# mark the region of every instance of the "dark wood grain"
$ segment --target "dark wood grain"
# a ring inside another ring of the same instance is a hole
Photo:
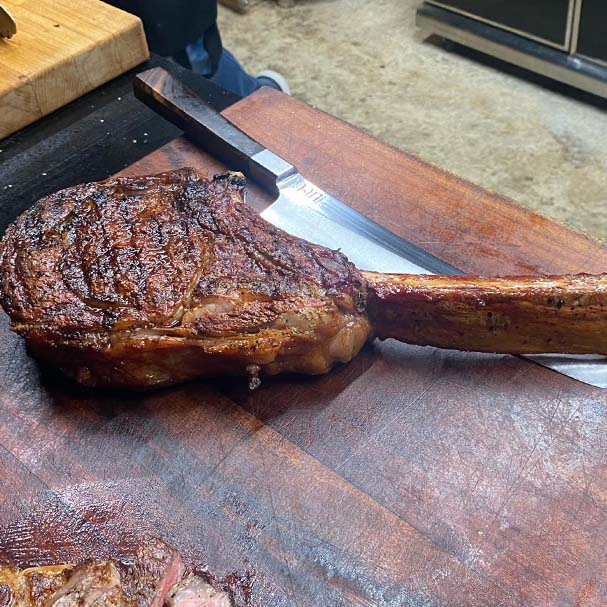
[[[389,341],[368,346],[353,362],[319,378],[287,377],[269,380],[254,394],[233,379],[194,383],[145,395],[86,392],[38,368],[2,315],[0,329],[0,558],[27,564],[126,552],[143,535],[158,535],[174,543],[190,560],[205,560],[219,573],[250,568],[258,572],[253,594],[259,606],[508,606],[523,605],[597,607],[607,602],[607,421],[606,394],[521,359],[420,348]],[[593,241],[384,145],[353,128],[280,94],[261,90],[225,111],[241,128],[294,163],[308,177],[394,231],[469,272],[494,273],[603,271],[607,252]],[[133,175],[193,164],[210,175],[224,168],[181,139],[127,169]],[[270,199],[253,186],[248,201],[261,210]]]

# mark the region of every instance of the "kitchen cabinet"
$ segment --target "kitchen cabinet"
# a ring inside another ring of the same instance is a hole
[[[561,48],[566,48],[573,15],[573,0],[535,0],[531,3],[527,0],[442,0],[430,3],[452,10],[458,11],[472,17],[498,26]]]
[[[607,2],[604,0],[581,0],[579,10],[579,23],[577,29],[577,35],[573,43],[573,47],[575,52],[586,57],[607,63]]]
[[[418,9],[417,18],[418,25],[428,32],[447,38],[518,65],[607,98],[607,2],[603,0],[480,0],[428,0]]]

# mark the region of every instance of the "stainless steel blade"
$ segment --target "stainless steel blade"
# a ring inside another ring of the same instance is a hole
[[[267,221],[293,235],[335,250],[340,249],[359,269],[391,273],[432,274],[463,274],[459,270],[406,241],[383,227],[367,218],[311,183],[298,173],[289,175],[278,182],[279,198],[261,214]],[[560,373],[595,387],[607,388],[607,357],[601,356],[543,354],[527,356],[526,358]]]
[[[456,268],[399,237],[382,226],[372,221],[322,190],[304,178],[298,172],[279,181],[279,198],[260,214],[269,222],[294,235],[335,250],[341,250],[359,269],[392,273],[428,274],[462,274]]]

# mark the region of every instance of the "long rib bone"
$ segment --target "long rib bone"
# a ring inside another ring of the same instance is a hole
[[[538,353],[607,354],[607,274],[594,276],[584,274],[560,276],[494,278],[396,275],[362,272],[368,283],[368,315],[378,337],[383,338],[391,337],[408,343],[472,351],[527,354]]]

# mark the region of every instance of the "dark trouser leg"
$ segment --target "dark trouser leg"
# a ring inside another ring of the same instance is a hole
[[[242,96],[246,96],[252,93],[261,87],[261,83],[254,77],[246,72],[234,56],[228,50],[224,48],[222,52],[216,72],[209,80],[225,88]]]
[[[213,74],[209,55],[205,47],[205,39],[201,38],[186,48],[190,65],[194,71],[209,78],[213,82],[243,97],[249,95],[264,85],[278,88],[271,80],[265,79],[261,81],[246,72],[235,57],[226,48],[222,49],[217,68]]]

